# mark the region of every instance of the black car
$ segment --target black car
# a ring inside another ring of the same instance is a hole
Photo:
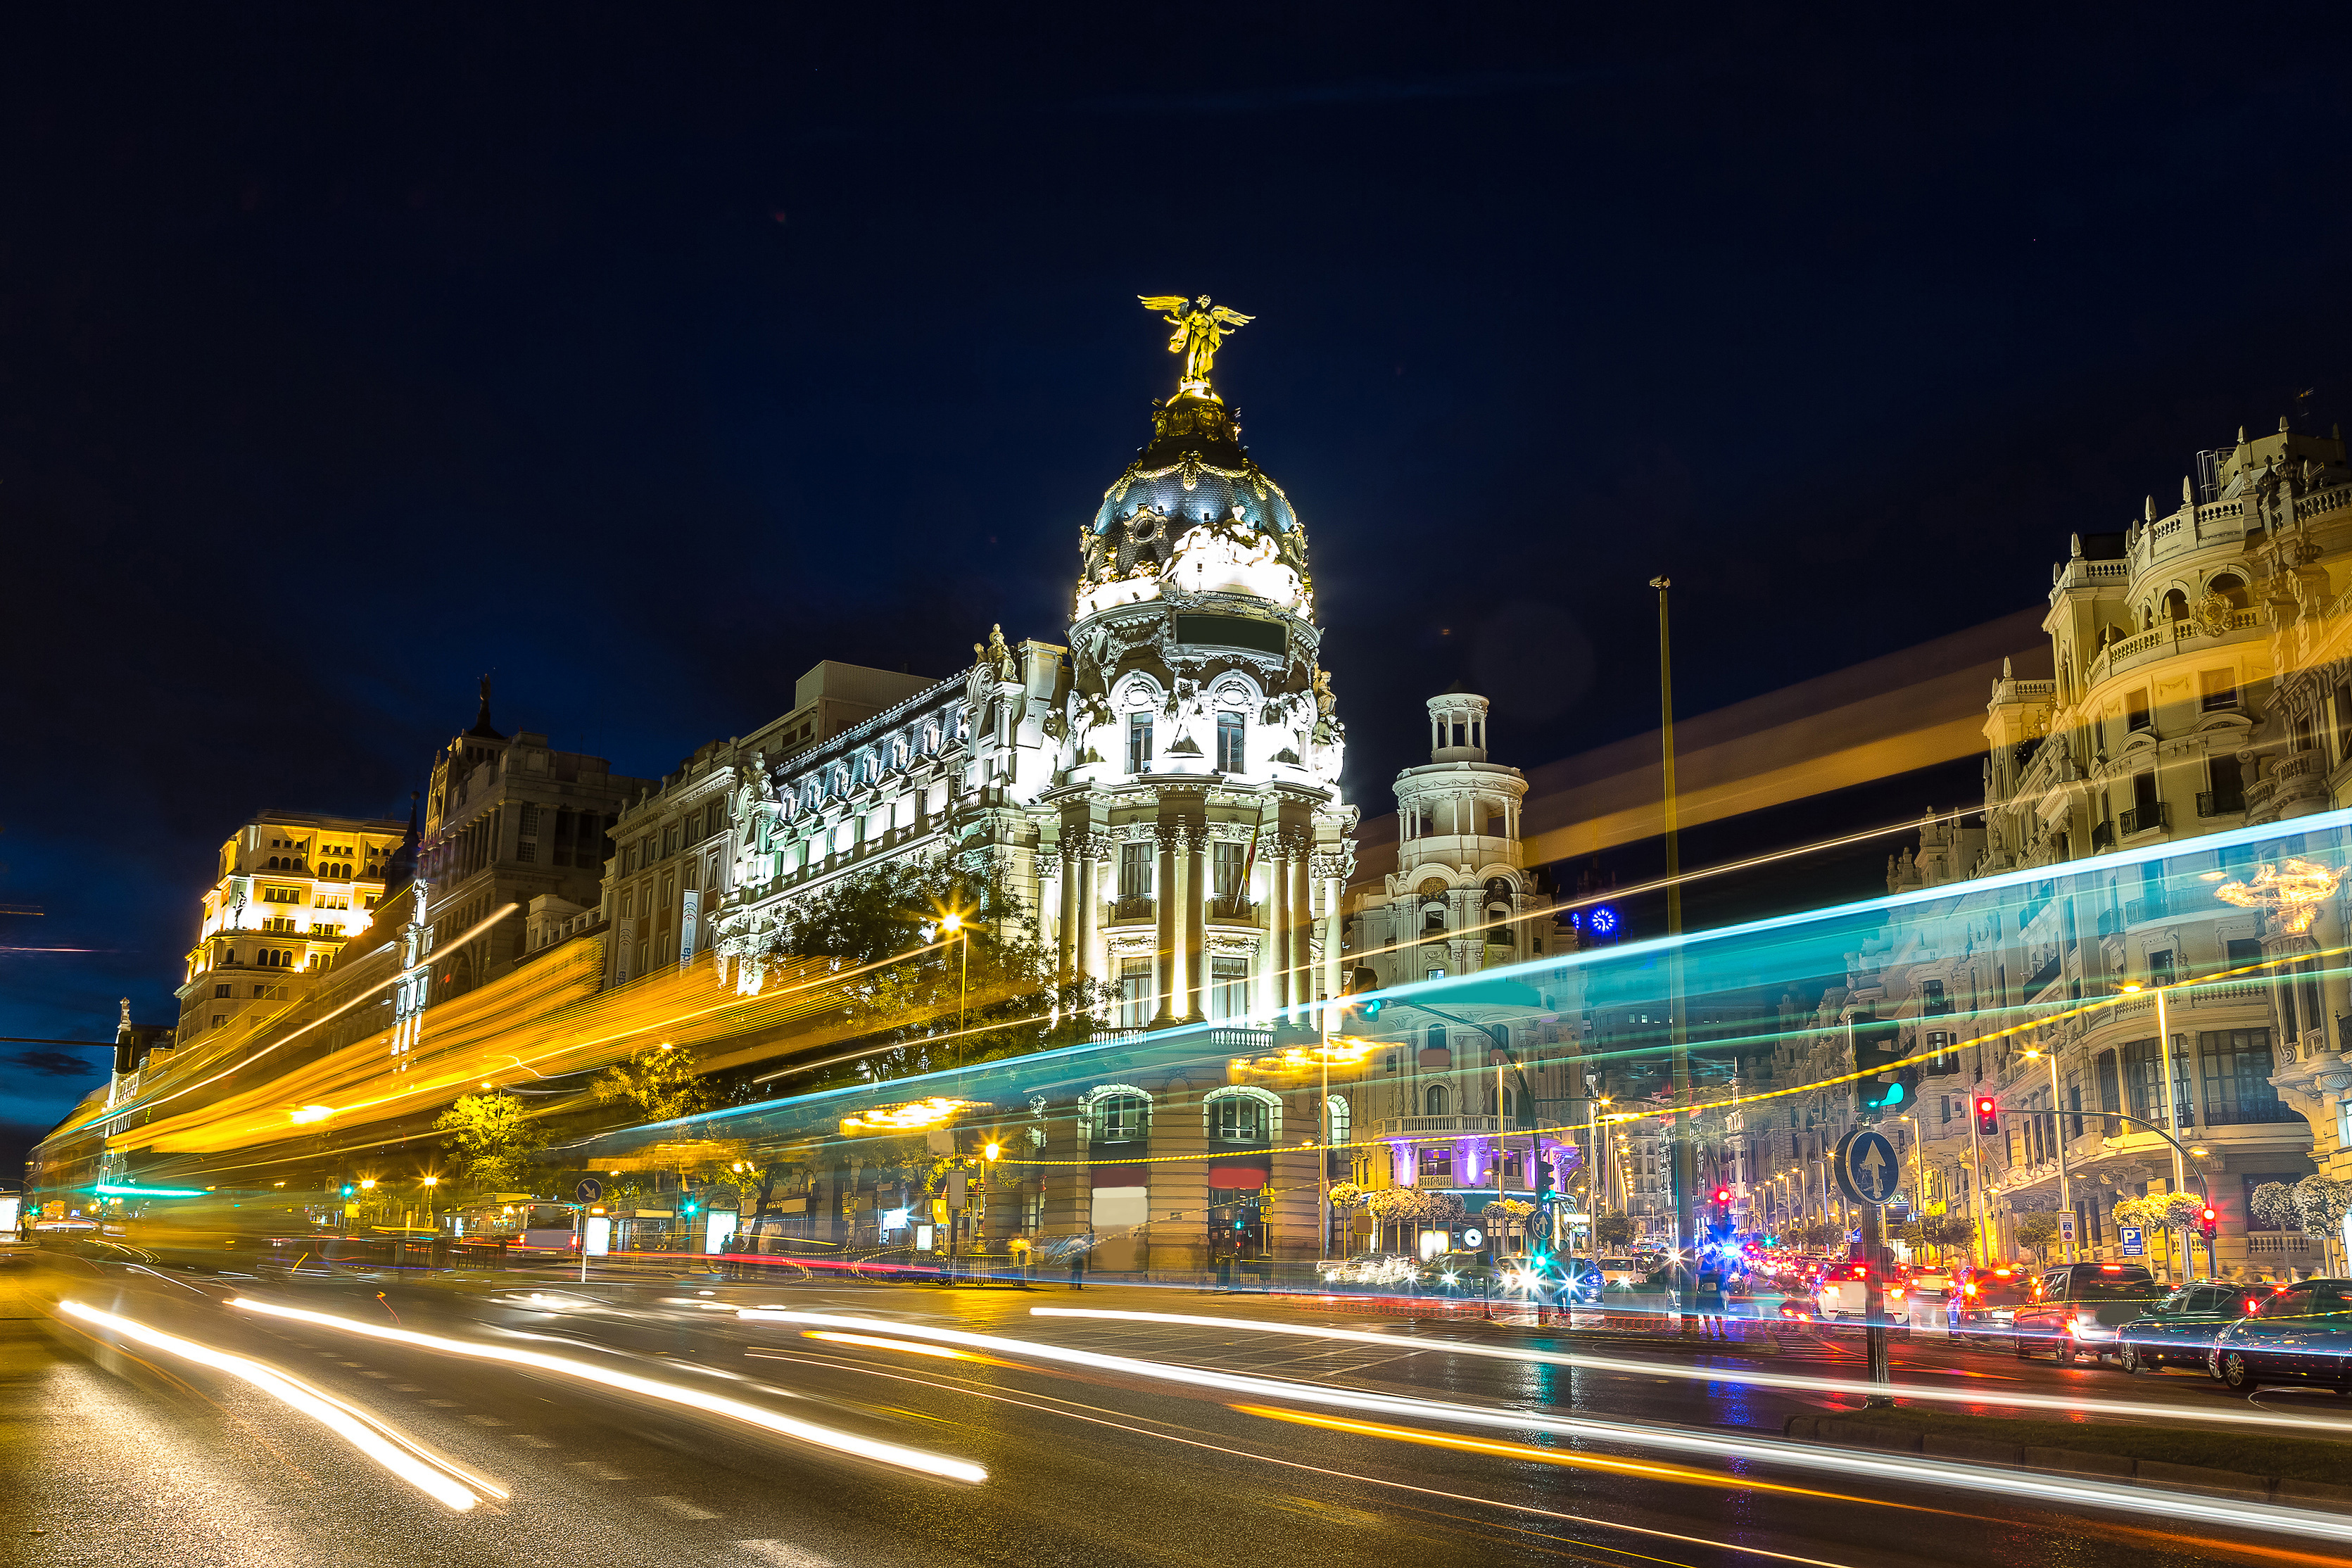
[[[2077,1263],[2052,1268],[2034,1284],[2034,1300],[2015,1310],[2013,1348],[2018,1359],[2025,1359],[2037,1349],[2048,1349],[2060,1365],[2071,1365],[2081,1356],[2095,1361],[2116,1352],[2121,1325],[2147,1313],[2148,1307],[2166,1294],[2142,1265]]]
[[[2251,1311],[2218,1333],[2208,1361],[2209,1371],[2233,1393],[2251,1394],[2263,1384],[2302,1384],[2332,1387],[2339,1394],[2352,1393],[2352,1279],[2325,1279],[2302,1281],[2282,1289],[2256,1288],[2244,1291],[2240,1302],[2252,1302]]]
[[[2179,1289],[2118,1329],[2117,1363],[2124,1372],[2158,1371],[2168,1366],[2190,1370],[2204,1370],[2218,1333],[2242,1316],[2252,1297],[2247,1287],[2208,1281]],[[2254,1290],[2266,1295],[2269,1287],[2256,1287]]]

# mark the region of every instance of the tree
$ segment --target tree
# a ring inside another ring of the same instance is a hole
[[[715,1098],[710,1088],[698,1074],[698,1064],[691,1053],[667,1045],[646,1045],[630,1057],[608,1068],[593,1084],[593,1097],[601,1102],[625,1104],[644,1121],[659,1123],[682,1120],[709,1109]]]
[[[1593,1224],[1593,1236],[1600,1246],[1612,1253],[1620,1251],[1630,1246],[1634,1235],[1634,1227],[1631,1217],[1620,1212],[1600,1215]]]
[[[2021,1215],[2016,1221],[2015,1235],[2019,1245],[2032,1251],[2039,1261],[2047,1262],[2046,1250],[2058,1237],[2060,1229],[2059,1216],[2051,1211]]]
[[[1055,956],[1035,941],[1034,921],[1000,873],[984,877],[942,860],[880,867],[847,877],[790,910],[776,933],[775,950],[786,958],[826,960],[844,972],[881,965],[844,980],[840,992],[843,1016],[853,1034],[872,1038],[872,1050],[814,1078],[822,1085],[877,1082],[1080,1043],[1093,1037],[1095,1018],[1109,995],[1104,984],[1064,982],[1055,973]],[[963,922],[952,935],[943,926],[950,914]]]
[[[548,1142],[545,1133],[527,1117],[521,1102],[503,1093],[488,1092],[462,1096],[438,1117],[433,1130],[443,1134],[442,1146],[467,1181],[482,1193],[516,1188],[531,1156]]]

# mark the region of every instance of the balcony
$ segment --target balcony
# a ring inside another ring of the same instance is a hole
[[[2168,902],[2162,895],[2127,901],[2124,909],[2126,924],[2133,925],[2165,920],[2169,917]]]
[[[2295,1123],[2305,1120],[2300,1113],[2284,1100],[2225,1106],[2207,1105],[2205,1121],[2208,1128],[2235,1125]]]
[[[2226,792],[2211,791],[2199,792],[2196,798],[2198,815],[2201,818],[2241,815],[2246,810],[2246,797],[2242,790]]]
[[[2123,837],[2128,838],[2140,833],[2168,826],[2167,805],[2160,801],[2145,805],[2135,805],[2120,813],[2120,833]]]
[[[1373,1122],[1371,1135],[1376,1139],[1400,1138],[1459,1137],[1509,1135],[1523,1131],[1517,1118],[1504,1118],[1498,1129],[1497,1118],[1490,1115],[1409,1116]]]
[[[1255,926],[1260,925],[1260,905],[1244,898],[1220,898],[1209,901],[1205,913],[1209,920],[1224,923]]]
[[[2097,934],[2102,938],[2117,935],[2123,931],[2125,923],[2124,912],[2119,909],[2110,907],[2100,911],[2097,920]]]
[[[1125,896],[1111,901],[1108,923],[1144,921],[1153,919],[1155,911],[1155,900],[1149,896]]]
[[[2094,825],[2091,836],[2091,847],[2095,853],[2114,847],[2116,841],[2115,824],[2111,821],[2104,821]]]

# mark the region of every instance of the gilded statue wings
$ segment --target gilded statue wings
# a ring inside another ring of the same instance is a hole
[[[1139,300],[1146,310],[1161,312],[1176,312],[1192,302],[1188,296],[1173,295],[1170,296],[1139,296]]]

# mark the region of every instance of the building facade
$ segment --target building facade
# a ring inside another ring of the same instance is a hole
[[[183,1046],[208,1036],[241,1037],[299,1002],[339,957],[348,938],[368,925],[414,825],[392,819],[363,819],[265,810],[242,826],[220,846],[214,883],[200,899],[197,940],[185,957],[175,1038]]]
[[[432,960],[431,997],[455,996],[510,971],[532,951],[527,914],[534,900],[550,895],[580,908],[601,900],[613,829],[624,807],[651,782],[612,773],[606,759],[552,749],[546,735],[525,731],[509,738],[490,723],[488,680],[484,679],[476,723],[444,746],[433,763],[419,851],[418,878],[426,889],[423,953]],[[513,909],[491,929],[461,940],[510,905]]]

